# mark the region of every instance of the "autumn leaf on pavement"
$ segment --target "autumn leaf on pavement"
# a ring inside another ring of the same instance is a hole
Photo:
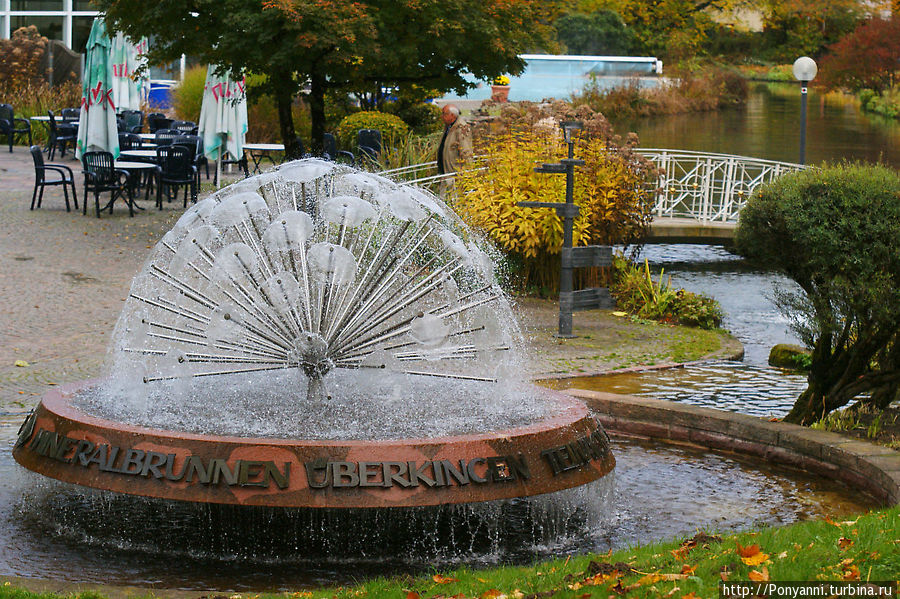
[[[769,558],[768,554],[762,553],[758,545],[752,545],[745,547],[741,546],[739,542],[737,542],[737,552],[740,556],[741,560],[745,565],[752,566],[760,565]]]
[[[436,574],[432,577],[435,583],[442,584],[447,584],[455,582],[458,582],[458,579],[443,576],[439,574]]]
[[[770,580],[769,575],[767,568],[764,566],[761,572],[756,570],[750,571],[748,575],[749,580],[757,582]]]

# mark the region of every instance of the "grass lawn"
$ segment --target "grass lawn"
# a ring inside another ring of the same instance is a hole
[[[504,567],[487,570],[460,569],[416,578],[405,576],[375,579],[358,585],[279,594],[245,594],[231,598],[385,599],[546,599],[587,599],[591,597],[640,597],[711,598],[719,596],[719,583],[723,581],[896,581],[900,571],[900,506],[857,515],[848,521],[809,521],[781,527],[723,535],[699,532],[690,539],[679,539],[597,555],[591,554],[555,560],[528,567]],[[7,584],[0,588],[0,599],[51,599],[60,595],[33,593]],[[79,599],[95,599],[96,593],[82,593]]]

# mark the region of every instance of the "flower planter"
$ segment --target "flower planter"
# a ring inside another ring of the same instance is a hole
[[[491,100],[498,102],[507,102],[509,93],[510,87],[509,85],[492,85],[492,91]]]

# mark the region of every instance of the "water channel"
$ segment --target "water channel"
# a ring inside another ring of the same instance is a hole
[[[762,416],[784,416],[806,384],[805,377],[767,366],[768,351],[777,343],[799,343],[786,318],[777,311],[771,299],[777,287],[796,291],[796,286],[782,275],[755,268],[723,247],[695,245],[647,245],[642,252],[656,272],[663,268],[673,285],[715,297],[727,312],[723,325],[745,345],[744,362],[727,362],[633,375],[618,375],[564,381],[558,387],[573,387],[657,397]],[[730,154],[793,162],[798,160],[800,111],[799,88],[794,84],[755,84],[745,107],[708,113],[664,116],[617,123],[617,131],[636,131],[643,147],[681,149]],[[872,162],[879,161],[900,168],[900,121],[862,113],[853,99],[835,95],[824,96],[811,88],[809,102],[807,154],[809,164],[845,159]]]

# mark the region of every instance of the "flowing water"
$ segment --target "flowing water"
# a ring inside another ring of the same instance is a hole
[[[528,563],[539,559],[626,546],[680,535],[691,536],[699,527],[724,531],[828,516],[835,518],[873,507],[872,501],[834,482],[725,455],[659,444],[614,440],[612,446],[618,463],[614,474],[586,487],[528,500],[423,509],[359,511],[276,510],[170,502],[93,491],[43,478],[14,464],[10,450],[20,419],[0,417],[0,548],[0,575],[64,581],[190,589],[271,590],[350,582],[372,576],[419,572],[462,564],[478,567],[502,563]]]

